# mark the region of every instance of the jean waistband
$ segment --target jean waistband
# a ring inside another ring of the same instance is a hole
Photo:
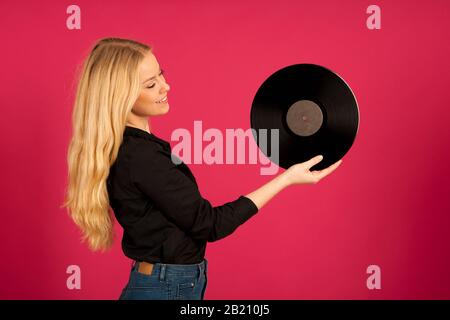
[[[195,264],[176,264],[158,263],[154,263],[153,266],[152,275],[160,275],[160,278],[165,278],[165,274],[175,274],[191,273],[194,275],[199,276],[202,274],[207,272],[207,266],[208,262],[205,258],[202,262]],[[139,261],[133,261],[132,270],[136,270],[139,266]]]

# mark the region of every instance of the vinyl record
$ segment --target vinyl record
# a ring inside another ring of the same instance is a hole
[[[342,78],[330,70],[321,66],[312,64],[297,64],[280,69],[267,78],[258,90],[253,101],[251,111],[251,126],[256,132],[255,140],[262,152],[272,161],[281,167],[286,169],[294,164],[306,161],[321,153],[324,157],[322,161],[314,166],[309,170],[320,170],[327,167],[342,158],[352,146],[359,127],[359,113],[357,101],[351,89]],[[271,138],[272,129],[279,129],[278,151]],[[266,128],[267,135],[261,135]]]

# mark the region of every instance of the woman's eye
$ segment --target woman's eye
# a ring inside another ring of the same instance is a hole
[[[164,74],[164,70],[162,68],[161,71],[159,75],[160,75],[160,76]],[[152,88],[156,85],[154,84],[148,87],[146,88]]]

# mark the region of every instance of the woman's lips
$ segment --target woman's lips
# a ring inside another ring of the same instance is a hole
[[[168,98],[166,95],[164,98],[156,102],[157,103],[167,103],[168,99]]]

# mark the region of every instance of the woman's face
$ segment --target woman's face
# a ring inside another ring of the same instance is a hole
[[[169,110],[168,98],[167,94],[171,87],[166,82],[163,73],[157,60],[153,53],[149,52],[143,60],[140,66],[140,81],[142,89],[138,98],[132,110],[132,113],[139,117],[146,117],[166,114]]]

